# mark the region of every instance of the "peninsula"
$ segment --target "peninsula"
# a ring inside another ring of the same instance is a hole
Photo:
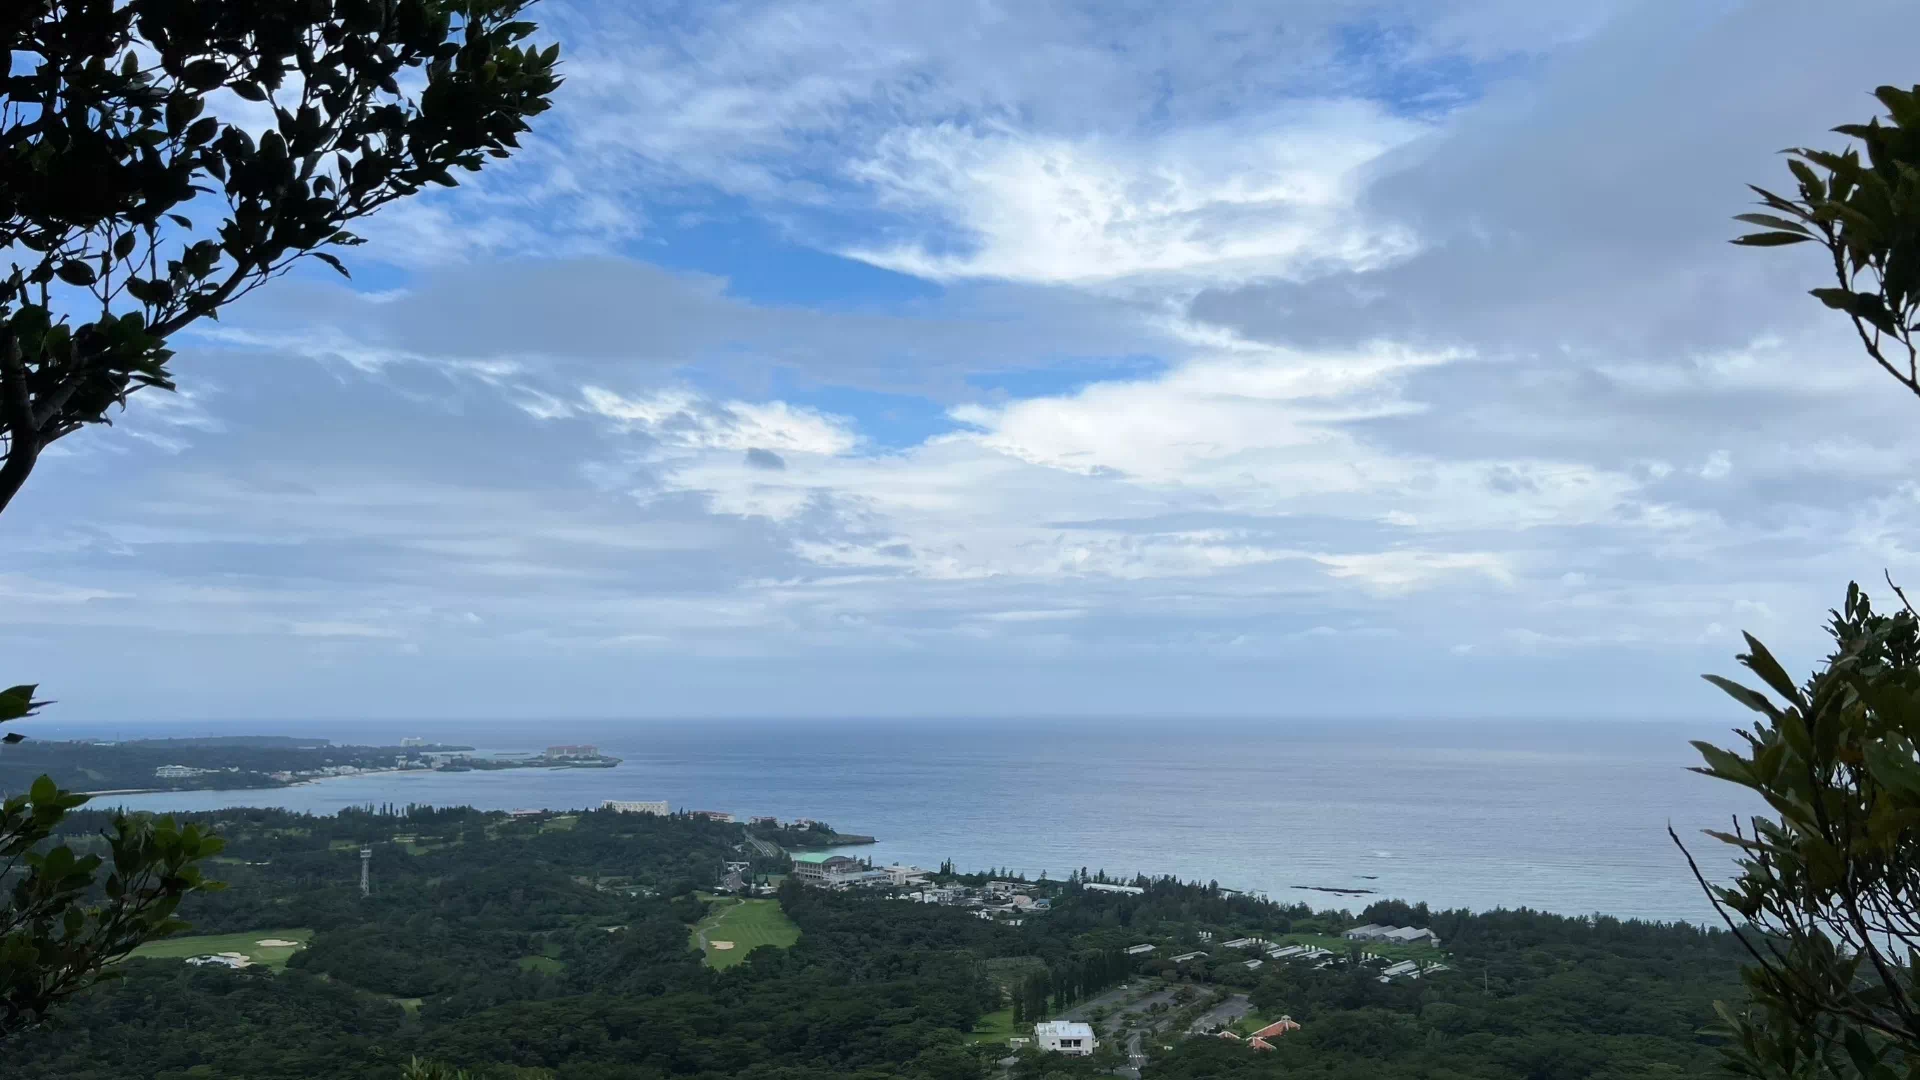
[[[592,745],[554,745],[540,752],[512,754],[478,753],[473,746],[431,743],[418,739],[404,739],[395,747],[336,744],[327,739],[280,736],[225,736],[200,738],[53,741],[32,739],[0,750],[0,793],[23,791],[41,774],[58,775],[91,795],[184,790],[275,789],[332,777],[384,772],[496,770],[530,768],[612,768],[622,759],[603,754]]]

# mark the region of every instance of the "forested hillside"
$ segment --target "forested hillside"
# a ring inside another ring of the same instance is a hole
[[[1124,1047],[1138,1035],[1148,1049],[1147,1079],[1251,1076],[1553,1078],[1695,1075],[1716,1063],[1715,1038],[1702,1033],[1715,998],[1737,995],[1735,947],[1727,935],[1683,927],[1505,912],[1478,915],[1380,903],[1362,913],[1320,912],[1172,881],[1145,882],[1142,896],[1090,891],[1074,880],[1031,885],[1054,909],[1012,922],[958,907],[784,885],[771,900],[797,933],[721,968],[696,946],[727,861],[744,859],[740,825],[594,811],[524,820],[497,813],[411,808],[319,818],[271,810],[207,814],[232,841],[217,868],[232,887],[196,899],[190,914],[210,953],[285,933],[312,937],[288,958],[233,970],[147,957],[126,962],[122,978],[84,996],[15,1048],[8,1074],[30,1080],[257,1078],[393,1079],[411,1056],[467,1067],[481,1080],[615,1080],[912,1077],[930,1080],[1103,1074],[1125,1064]],[[1361,918],[1432,924],[1444,937],[1447,971],[1382,983],[1377,964],[1337,954],[1323,970],[1275,961],[1250,970],[1244,954],[1215,945],[1239,934],[1321,941]],[[1095,1022],[1105,1043],[1099,1056],[1075,1061],[1026,1051],[1003,1066],[1016,996],[1025,1021],[1058,1015]],[[1303,1026],[1269,1052],[1188,1031],[1215,1007],[1243,1001],[1238,1029],[1289,1014]],[[360,895],[360,851],[369,847],[371,895]],[[76,836],[99,823],[76,815]],[[1175,964],[1178,949],[1205,955]],[[169,942],[177,958],[196,946]]]

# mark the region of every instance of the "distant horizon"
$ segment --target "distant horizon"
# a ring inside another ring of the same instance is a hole
[[[70,734],[94,738],[115,731],[138,738],[141,731],[164,732],[174,737],[192,737],[193,733],[240,735],[284,735],[307,738],[330,738],[328,727],[362,732],[391,728],[395,739],[419,734],[411,729],[442,733],[464,726],[492,734],[505,730],[525,730],[531,742],[559,740],[555,733],[534,734],[535,725],[585,729],[730,727],[743,729],[800,725],[822,728],[873,728],[885,732],[901,731],[904,724],[942,730],[968,726],[991,730],[1037,725],[1054,728],[1166,733],[1171,722],[1204,729],[1241,730],[1275,726],[1305,733],[1337,732],[1346,728],[1432,731],[1436,734],[1474,728],[1588,734],[1666,729],[1691,733],[1723,727],[1729,736],[1741,718],[1673,717],[1595,717],[1485,716],[1417,717],[1380,715],[1348,716],[1132,716],[1056,714],[1052,715],[948,716],[707,716],[609,717],[581,716],[501,717],[398,717],[249,719],[245,718],[155,719],[128,721],[32,719],[14,728],[31,738]]]

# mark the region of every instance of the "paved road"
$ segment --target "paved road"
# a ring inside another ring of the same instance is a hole
[[[1064,1012],[1058,1019],[1087,1023],[1089,1015],[1095,1008],[1106,1007],[1109,1013],[1100,1034],[1107,1037],[1123,1020],[1141,1024],[1151,1033],[1158,1034],[1165,1015],[1156,1019],[1151,1012],[1154,1005],[1164,1003],[1170,1010],[1174,1008],[1174,993],[1172,989],[1161,989],[1149,992],[1136,984],[1125,989],[1115,989],[1083,1002]],[[1140,1070],[1148,1060],[1144,1051],[1142,1030],[1133,1030],[1127,1037],[1128,1064],[1115,1070],[1113,1074],[1127,1080],[1139,1080]]]
[[[782,849],[771,842],[749,836],[748,841],[759,854],[771,858],[778,858],[782,853]]]
[[[1094,1009],[1104,1006],[1111,1010],[1116,1009],[1131,998],[1143,992],[1137,988],[1117,988],[1081,1002],[1059,1014],[1055,1019],[1076,1022],[1088,1022],[1088,1016]]]
[[[1250,1001],[1247,995],[1236,994],[1197,1019],[1189,1029],[1189,1034],[1199,1034],[1224,1027],[1244,1017],[1251,1009]]]

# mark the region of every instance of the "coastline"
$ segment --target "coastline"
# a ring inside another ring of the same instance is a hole
[[[265,786],[227,787],[146,787],[74,792],[88,798],[124,795],[179,794],[202,792],[238,793],[279,791],[329,781],[408,773],[510,773],[525,770],[560,771],[578,769],[611,769],[619,767],[622,759],[604,759],[599,761],[576,763],[553,763],[536,760],[500,765],[461,768],[425,767],[370,768],[348,773],[308,777]]]
[[[432,768],[392,768],[388,769],[368,769],[357,772],[305,778],[266,786],[234,787],[155,787],[74,792],[88,798],[121,795],[166,794],[272,792],[337,780],[402,773],[430,773],[440,771]],[[480,771],[510,771],[506,770],[475,770]]]

